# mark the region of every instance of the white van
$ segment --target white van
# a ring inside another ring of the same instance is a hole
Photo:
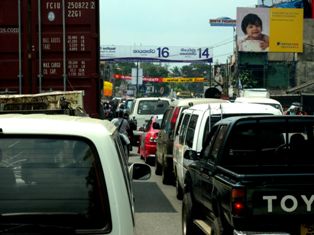
[[[272,106],[278,109],[283,113],[283,109],[281,104],[280,102],[276,100],[271,98],[259,97],[238,97],[233,101],[236,103],[248,103],[263,104]]]
[[[282,115],[281,111],[269,105],[242,103],[224,103],[218,104],[215,103],[211,104],[203,104],[195,105],[183,111],[183,118],[179,130],[178,135],[176,135],[173,146],[173,169],[176,180],[176,195],[178,199],[182,199],[184,184],[184,179],[186,171],[186,167],[191,163],[191,161],[183,158],[185,150],[191,149],[200,152],[206,137],[211,127],[215,123],[223,118],[234,116],[255,115]]]
[[[163,115],[169,106],[174,100],[170,98],[164,97],[144,97],[140,98],[136,98],[133,102],[131,110],[129,112],[129,116],[130,120],[136,121],[137,129],[133,131],[134,135],[134,137],[136,140],[136,145],[139,144],[139,137],[143,132],[145,126],[152,116],[157,115]]]

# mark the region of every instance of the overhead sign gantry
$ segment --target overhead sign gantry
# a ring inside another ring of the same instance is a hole
[[[204,62],[211,63],[213,60],[213,49],[210,47],[181,47],[175,46],[171,47],[167,46],[121,46],[109,45],[105,45],[100,47],[100,60],[105,61],[128,62],[183,62],[187,63],[198,62]]]

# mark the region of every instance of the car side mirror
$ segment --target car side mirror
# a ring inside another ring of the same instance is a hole
[[[148,180],[151,176],[151,169],[149,165],[141,163],[133,163],[129,165],[129,170],[130,176],[131,176],[133,180]]]
[[[199,160],[199,155],[197,151],[191,150],[186,150],[184,154],[184,159],[191,160]]]

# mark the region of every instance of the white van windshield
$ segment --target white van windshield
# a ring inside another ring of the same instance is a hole
[[[169,105],[169,102],[165,100],[144,100],[139,102],[138,114],[142,115],[159,114],[164,114],[166,110]]]

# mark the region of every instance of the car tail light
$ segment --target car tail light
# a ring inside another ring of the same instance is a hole
[[[176,121],[179,115],[180,108],[178,107],[177,106],[174,110],[170,123],[171,123],[171,128],[174,129]]]
[[[158,138],[158,133],[152,133],[154,134],[149,133],[151,134],[147,134],[146,139],[148,142],[152,143],[156,143]]]
[[[240,216],[244,214],[246,209],[246,191],[243,189],[239,189],[237,188],[233,189],[232,190],[231,200],[232,204],[232,214],[238,216]]]

